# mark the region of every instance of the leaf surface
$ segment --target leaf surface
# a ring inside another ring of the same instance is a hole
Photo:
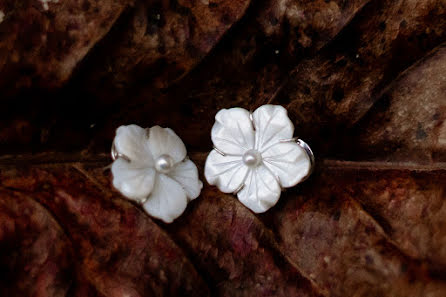
[[[446,296],[446,208],[444,204],[446,196],[446,4],[445,0],[253,1],[104,1],[99,5],[90,1],[0,1],[0,295],[11,296],[387,296]],[[285,107],[295,127],[295,134],[310,144],[317,158],[314,174],[302,184],[283,192],[277,205],[264,214],[253,214],[231,194],[224,194],[206,183],[200,196],[189,204],[182,216],[169,225],[148,216],[140,205],[124,199],[112,186],[109,151],[117,127],[125,124],[170,127],[182,138],[202,177],[205,159],[212,146],[210,134],[216,112],[223,108],[240,107],[253,111],[262,104],[279,104]]]

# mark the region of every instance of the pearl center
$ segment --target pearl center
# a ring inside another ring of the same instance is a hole
[[[163,173],[167,173],[172,169],[174,164],[174,160],[168,155],[164,154],[160,156],[155,160],[155,168],[158,172]]]
[[[261,163],[262,159],[261,154],[256,150],[253,149],[246,151],[244,155],[243,156],[243,163],[250,167],[255,167],[259,165]]]

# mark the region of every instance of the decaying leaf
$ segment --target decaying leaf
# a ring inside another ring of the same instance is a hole
[[[0,23],[0,88],[12,91],[25,87],[48,86],[58,86],[67,81],[76,66],[95,44],[99,40],[107,33],[123,10],[131,2],[127,0],[107,0],[100,3],[88,0],[79,1],[37,0],[16,1],[12,0],[1,0],[0,9],[2,17]]]
[[[2,172],[2,185],[14,189],[17,196],[30,195],[50,210],[64,230],[69,234],[75,253],[76,264],[71,272],[76,275],[76,285],[71,289],[73,296],[143,296],[147,294],[157,296],[207,296],[208,288],[184,254],[168,236],[141,211],[125,200],[117,198],[115,194],[100,187],[95,180],[91,180],[88,174],[84,175],[82,170],[76,169],[71,166],[56,166],[50,170],[43,168],[34,168],[26,171],[8,170]]]
[[[15,192],[2,189],[0,203],[0,295],[5,296],[66,296],[73,283],[75,261],[73,257],[74,252],[70,241],[67,235],[58,223],[44,207],[27,195],[21,195]]]
[[[355,141],[358,145],[357,149],[362,151],[371,152],[369,159],[409,162],[415,162],[421,164],[430,164],[446,161],[446,102],[445,97],[446,91],[445,87],[446,83],[446,44],[442,44],[426,57],[404,72],[385,92],[382,98],[358,126],[358,132],[355,136]]]
[[[36,0],[18,1],[0,0],[0,237],[0,296],[280,296],[441,297],[446,295],[446,207],[446,0],[334,0],[298,1],[286,0],[106,1]],[[307,181],[282,193],[279,203],[264,214],[254,214],[237,200],[235,195],[222,193],[206,183],[200,196],[191,202],[182,216],[169,225],[148,216],[137,203],[129,202],[112,187],[109,152],[116,127],[126,124],[171,127],[184,140],[191,158],[203,173],[204,162],[212,146],[210,132],[217,110],[238,106],[252,111],[266,102],[286,106],[297,136],[309,143],[316,154],[316,171]]]
[[[271,215],[273,219],[273,226],[282,242],[285,253],[317,284],[335,296],[355,295],[360,296],[442,296],[446,287],[443,282],[430,278],[429,269],[434,267],[422,265],[411,257],[414,253],[407,254],[407,245],[411,243],[423,244],[429,251],[423,251],[435,256],[437,260],[442,257],[437,254],[441,240],[446,237],[439,232],[432,236],[428,232],[435,232],[436,226],[441,225],[441,214],[433,210],[427,217],[416,217],[415,212],[423,212],[425,205],[420,197],[416,206],[411,200],[421,195],[413,185],[409,186],[404,173],[400,171],[390,173],[384,172],[379,175],[385,177],[374,182],[375,173],[340,170],[330,169],[324,174],[315,178],[311,186],[305,187],[302,191],[291,194],[282,207],[275,209]],[[401,193],[385,184],[378,193],[379,182],[384,183],[396,184],[412,193]],[[379,206],[379,202],[398,209],[393,211]],[[364,183],[359,182],[360,177],[368,181]],[[405,227],[395,221],[406,222]],[[430,224],[430,228],[422,228]],[[314,191],[315,187],[321,190]]]

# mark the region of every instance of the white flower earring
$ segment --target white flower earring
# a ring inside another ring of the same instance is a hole
[[[187,158],[185,145],[172,129],[155,126],[149,129],[144,129],[136,125],[118,127],[112,147],[112,157],[114,161],[111,168],[113,176],[113,186],[129,199],[140,203],[148,214],[167,223],[171,222],[183,213],[189,201],[198,197],[202,188],[202,183],[199,179],[196,165]]]
[[[294,186],[310,175],[314,164],[314,156],[309,146],[300,139],[293,138],[294,127],[288,116],[285,108],[277,105],[264,105],[256,109],[253,114],[242,108],[221,109],[216,115],[216,120],[211,133],[214,148],[207,157],[204,174],[209,184],[215,185],[223,192],[236,194],[240,202],[257,214],[266,211],[277,203],[282,189]]]

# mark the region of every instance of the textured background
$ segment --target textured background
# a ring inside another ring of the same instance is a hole
[[[446,0],[125,0],[0,0],[0,296],[40,297],[79,296],[130,297],[145,296],[254,296],[445,297],[446,293]],[[146,127],[157,124],[173,128],[184,139],[191,157],[201,168],[211,147],[210,130],[218,109],[239,106],[252,110],[265,103],[285,105],[296,128],[296,135],[308,141],[317,156],[317,168],[310,180],[283,193],[279,203],[266,214],[254,215],[231,195],[224,195],[206,184],[200,197],[189,204],[185,214],[169,226],[152,219],[110,187],[109,152],[116,126],[133,123]]]

